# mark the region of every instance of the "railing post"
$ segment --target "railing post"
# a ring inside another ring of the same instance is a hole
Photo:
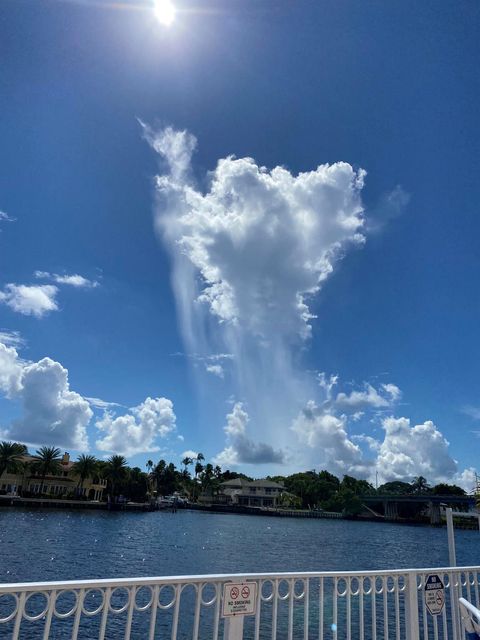
[[[407,575],[407,580],[405,600],[405,612],[406,634],[406,640],[419,640],[419,625],[418,604],[417,581],[417,577],[415,572],[409,572]]]
[[[243,630],[244,616],[239,615],[230,617],[225,620],[224,636],[224,640],[243,640]]]

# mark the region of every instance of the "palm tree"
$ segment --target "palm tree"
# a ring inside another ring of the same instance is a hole
[[[98,466],[97,459],[92,455],[80,454],[77,460],[74,464],[72,470],[79,478],[77,486],[77,494],[81,495],[82,493],[83,484],[86,478],[91,477],[96,473]]]
[[[165,460],[161,459],[154,467],[151,473],[152,480],[154,481],[157,493],[157,494],[161,494],[161,487],[163,486],[165,479],[165,474],[167,466]]]
[[[44,486],[45,478],[47,474],[54,475],[59,473],[61,469],[60,458],[61,460],[61,452],[59,448],[51,446],[51,447],[44,446],[37,450],[32,463],[32,470],[41,475],[41,483],[39,493],[42,494]]]
[[[188,466],[193,463],[193,459],[190,457],[186,456],[182,461],[182,463],[184,466],[184,475],[187,476],[188,472]]]
[[[428,492],[430,488],[430,486],[427,481],[425,477],[421,476],[419,476],[415,478],[411,484],[413,488],[415,493],[419,494]]]
[[[109,481],[111,489],[111,493],[114,500],[116,494],[115,490],[119,482],[125,478],[127,471],[127,461],[123,455],[112,455],[106,462],[103,473],[105,478]]]
[[[24,445],[19,443],[6,441],[2,441],[0,444],[0,478],[6,470],[7,473],[15,473],[19,471],[21,466],[23,456],[28,453],[27,447]]]
[[[208,463],[205,467],[201,477],[201,484],[203,493],[207,493],[213,488],[214,482],[213,483],[214,477],[214,469],[212,464]]]

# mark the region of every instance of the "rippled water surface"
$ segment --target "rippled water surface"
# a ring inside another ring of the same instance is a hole
[[[23,510],[15,508],[1,508],[0,513],[0,581],[5,582],[215,573],[347,570],[440,566],[448,566],[447,534],[445,529],[402,525],[334,520],[297,519],[215,514],[190,511],[141,513],[115,513],[87,511]],[[458,530],[456,534],[458,565],[480,565],[480,532]]]

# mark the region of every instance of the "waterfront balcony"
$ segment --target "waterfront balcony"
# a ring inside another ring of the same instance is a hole
[[[476,567],[416,569],[388,571],[215,575],[11,584],[0,584],[0,638],[43,640],[58,638],[112,640],[182,640],[188,638],[192,640],[265,640],[456,640],[463,640],[470,621],[460,614],[466,600],[470,605],[470,613],[479,607],[479,589],[480,567]],[[233,583],[239,583],[252,595],[251,615],[230,615],[224,596]],[[429,575],[439,576],[444,588],[444,606],[434,615],[429,611],[425,595]]]

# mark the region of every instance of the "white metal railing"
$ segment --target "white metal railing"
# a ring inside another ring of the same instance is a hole
[[[415,569],[387,571],[216,575],[33,583],[0,584],[0,639],[27,639],[118,640],[184,640],[238,640],[242,638],[258,640],[463,640],[464,632],[458,599],[463,596],[478,607],[480,567],[453,568]],[[253,582],[258,585],[254,616],[222,618],[222,601],[224,585],[232,582]],[[445,606],[439,615],[433,617],[427,610],[423,593],[428,574],[437,574],[445,585]]]
[[[480,640],[480,610],[474,606],[464,598],[459,598],[460,613],[466,634],[467,640]]]

